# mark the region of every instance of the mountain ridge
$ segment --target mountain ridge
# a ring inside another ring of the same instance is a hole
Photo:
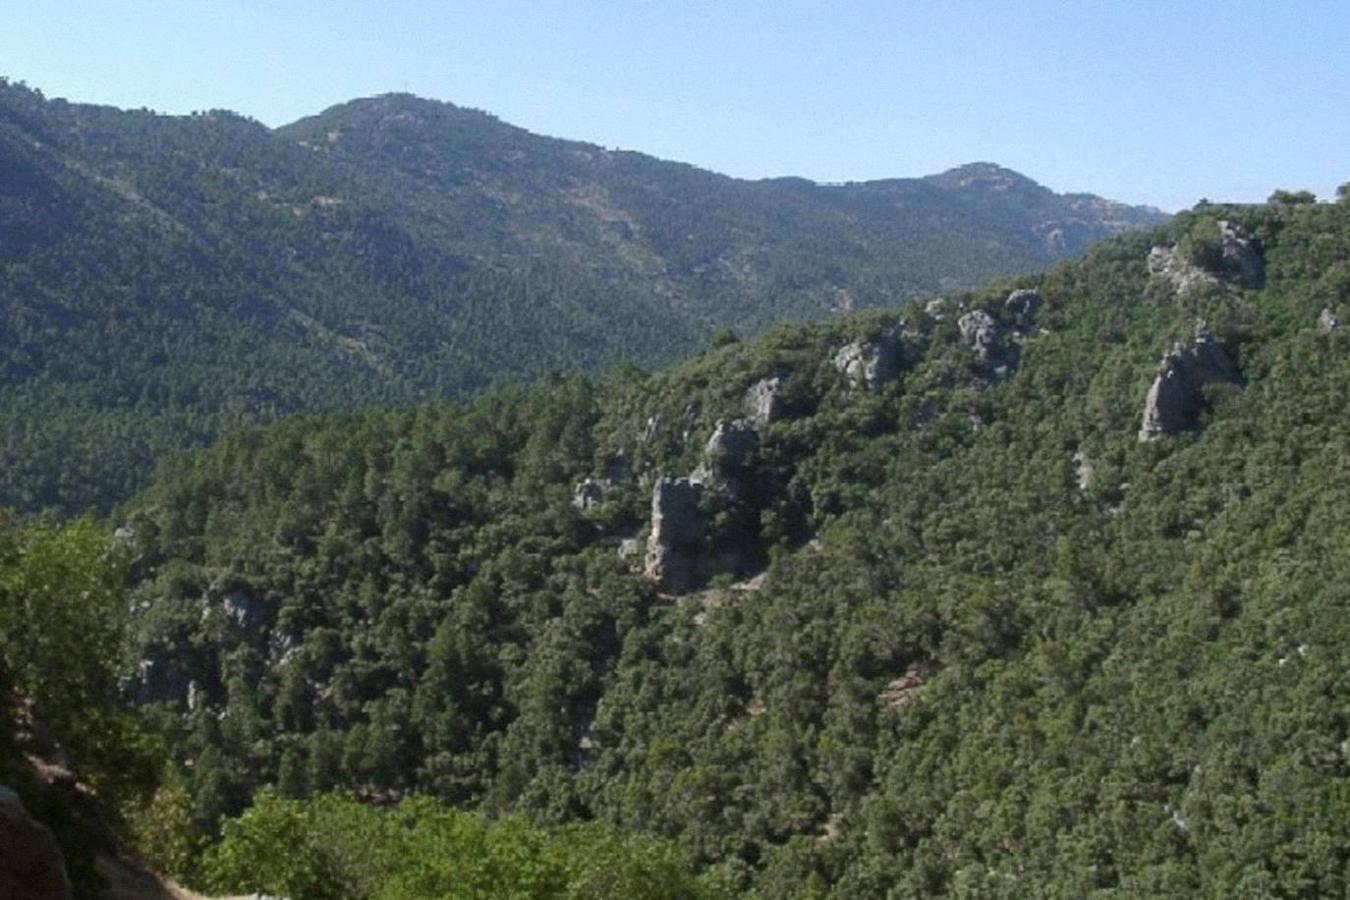
[[[829,317],[842,310],[881,307],[1072,257],[1105,235],[1158,220],[1156,211],[1098,214],[1039,186],[996,192],[949,190],[925,178],[837,187],[740,180],[639,154],[538,136],[479,112],[399,94],[353,101],[275,130],[231,112],[170,116],[66,103],[14,84],[2,84],[0,105],[0,413],[8,434],[0,446],[0,502],[26,509],[109,507],[139,486],[156,460],[244,425],[295,413],[468,396],[494,383],[533,379],[552,369],[600,369],[625,360],[661,365],[695,349],[721,327],[752,335],[780,321]]]

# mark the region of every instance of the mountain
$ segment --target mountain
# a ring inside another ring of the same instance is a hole
[[[155,459],[250,424],[298,413],[465,397],[496,383],[530,379],[552,370],[670,362],[702,345],[721,327],[752,335],[775,323],[881,306],[1074,257],[1105,235],[1161,221],[1162,213],[1078,195],[1060,196],[1010,171],[980,163],[932,178],[827,186],[796,179],[743,181],[637,154],[533,135],[483,113],[398,94],[358,100],[274,131],[228,111],[177,117],[52,101],[22,85],[2,83],[0,95],[0,503],[27,509],[109,507],[143,483]]]
[[[1350,204],[1197,208],[1155,231],[1108,239],[1078,262],[898,311],[857,313],[712,348],[666,371],[554,376],[459,403],[296,419],[243,433],[166,465],[118,519],[118,540],[131,559],[138,664],[127,685],[174,750],[197,823],[208,833],[266,786],[295,805],[229,820],[227,852],[267,846],[276,856],[371,832],[299,811],[326,808],[334,789],[388,805],[414,793],[497,817],[512,812],[546,828],[584,821],[678,842],[717,883],[756,897],[1343,896],[1350,873],[1350,514],[1345,397],[1350,390]],[[1016,177],[982,167],[954,177],[981,191],[1021,190]],[[257,867],[246,889],[278,893],[288,882]],[[440,858],[424,848],[411,872]]]

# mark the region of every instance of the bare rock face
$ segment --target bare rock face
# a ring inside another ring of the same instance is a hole
[[[1190,344],[1177,343],[1161,360],[1146,400],[1139,441],[1151,441],[1163,436],[1195,429],[1206,405],[1202,391],[1205,386],[1213,383],[1244,384],[1241,373],[1225,347],[1216,340],[1208,328],[1202,324],[1197,327],[1195,338]]]
[[[743,404],[747,416],[754,425],[762,427],[781,418],[781,397],[783,381],[779,376],[759,380],[749,388],[744,395]]]
[[[714,432],[705,446],[699,466],[690,477],[692,481],[704,484],[726,495],[733,497],[741,497],[747,479],[750,458],[759,445],[759,434],[750,421],[721,419],[716,422]]]
[[[988,313],[981,310],[974,310],[961,316],[958,323],[962,341],[975,352],[976,356],[990,374],[998,378],[1006,378],[1018,360],[1018,347],[1008,344],[1004,327]]]
[[[987,313],[981,310],[975,310],[961,316],[957,322],[963,342],[973,349],[982,361],[988,362],[997,356],[1003,335],[1002,326]]]
[[[699,506],[703,485],[686,478],[675,479],[664,477],[656,480],[653,489],[651,523],[644,569],[646,576],[656,581],[664,590],[679,592],[696,587],[704,578],[703,563],[707,526]]]
[[[749,456],[758,448],[759,442],[758,432],[751,423],[745,420],[731,420],[721,419],[716,422],[714,432],[705,447],[703,455],[703,467],[714,476],[743,468],[747,464]]]
[[[897,379],[900,371],[900,348],[898,339],[893,335],[884,335],[872,340],[856,340],[842,347],[833,358],[833,365],[846,379],[851,390],[874,390]]]
[[[1232,283],[1248,289],[1257,289],[1263,284],[1265,263],[1257,241],[1239,224],[1223,219],[1216,223],[1218,231],[1218,253],[1216,258],[1204,265],[1199,265],[1181,258],[1174,246],[1162,245],[1151,249],[1148,263],[1150,275],[1168,285],[1179,295],[1204,287]]]
[[[1321,312],[1318,318],[1318,325],[1321,330],[1329,332],[1339,329],[1339,317],[1329,308],[1324,308]]]
[[[72,896],[72,887],[66,872],[62,853],[51,831],[30,816],[15,793],[7,787],[0,785],[0,896],[9,900],[66,900]]]
[[[1184,294],[1208,286],[1217,286],[1220,280],[1216,275],[1201,268],[1187,263],[1178,256],[1175,246],[1160,245],[1152,248],[1148,260],[1148,268],[1151,277],[1167,285],[1178,294]]]

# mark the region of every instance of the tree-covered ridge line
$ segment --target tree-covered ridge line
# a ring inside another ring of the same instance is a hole
[[[725,341],[669,371],[557,376],[457,404],[299,419],[235,435],[208,450],[172,461],[119,517],[132,557],[141,668],[131,685],[183,761],[190,816],[208,830],[264,787],[295,799],[343,789],[380,803],[418,792],[489,815],[521,815],[542,826],[588,821],[678,841],[716,880],[754,896],[1337,896],[1350,885],[1350,686],[1346,675],[1350,485],[1344,476],[1350,362],[1343,320],[1350,301],[1350,206],[1283,202],[1264,207],[1204,206],[1153,232],[1111,239],[1077,262],[916,307],[776,328],[754,341]],[[700,484],[685,559],[703,567],[693,590],[664,591],[646,574],[660,485],[678,477]],[[1168,378],[1187,384],[1184,413],[1141,435]],[[733,452],[724,436],[754,420],[755,442]],[[1212,379],[1195,360],[1222,360],[1237,376]]]
[[[1018,174],[984,164],[932,177],[827,187],[793,179],[742,181],[637,154],[533,135],[476,112],[399,94],[354,101],[276,131],[223,110],[179,117],[67,103],[3,82],[0,93],[0,503],[28,510],[108,508],[142,486],[155,460],[245,426],[294,414],[467,397],[496,383],[526,381],[554,370],[598,370],[628,359],[647,366],[672,362],[703,345],[720,327],[751,335],[782,321],[826,318],[848,309],[878,307],[1074,257],[1105,235],[1158,222],[1162,214],[1081,195],[1057,195]]]

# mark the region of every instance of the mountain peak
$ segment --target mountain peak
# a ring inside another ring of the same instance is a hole
[[[1006,191],[1018,188],[1045,189],[1040,184],[1022,174],[992,162],[977,161],[965,164],[935,175],[927,176],[926,180],[950,188],[995,191]]]

